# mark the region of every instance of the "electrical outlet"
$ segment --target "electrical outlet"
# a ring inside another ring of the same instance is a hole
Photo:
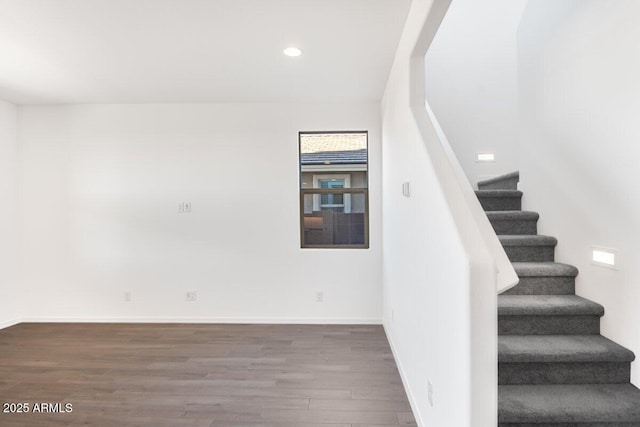
[[[124,301],[127,302],[131,302],[131,292],[127,291],[125,292],[124,293]]]
[[[324,295],[323,291],[317,291],[315,295],[315,301],[318,302],[323,302],[324,296]]]
[[[435,406],[434,405],[433,400],[433,386],[431,382],[429,380],[428,383],[428,401],[431,407]]]
[[[185,210],[185,204],[184,202],[180,202],[178,205],[178,213],[183,213]]]
[[[195,291],[189,291],[187,292],[186,293],[186,301],[196,301],[197,299],[197,292]]]

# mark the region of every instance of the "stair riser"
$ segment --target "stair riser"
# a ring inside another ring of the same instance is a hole
[[[630,362],[617,363],[605,362],[590,362],[588,363],[499,363],[499,385],[544,384],[609,384],[626,383],[630,381]]]
[[[543,262],[554,261],[554,246],[504,246],[505,251],[511,262]]]
[[[482,207],[486,211],[502,211],[517,210],[521,210],[521,197],[478,197]]]
[[[519,179],[517,176],[512,178],[506,179],[500,181],[487,184],[478,184],[478,190],[517,190],[517,186]]]
[[[550,277],[520,277],[518,285],[501,294],[508,295],[571,295],[575,294],[575,277],[555,276]]]
[[[499,335],[596,335],[600,333],[600,317],[596,315],[540,315],[536,316],[522,315],[498,316],[498,331]]]
[[[489,220],[493,228],[498,235],[537,235],[537,220]]]

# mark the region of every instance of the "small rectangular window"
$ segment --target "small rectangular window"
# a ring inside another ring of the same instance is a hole
[[[368,215],[368,133],[364,131],[346,131],[344,132],[299,132],[300,205],[301,248],[369,248]]]

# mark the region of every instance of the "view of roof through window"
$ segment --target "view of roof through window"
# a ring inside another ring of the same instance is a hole
[[[367,164],[367,137],[366,133],[349,133],[339,134],[335,133],[333,134],[307,134],[301,135],[300,145],[301,161],[302,165],[325,164]]]

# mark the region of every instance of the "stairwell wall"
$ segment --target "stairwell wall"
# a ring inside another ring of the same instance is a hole
[[[23,190],[24,254],[31,267],[25,271],[24,280],[30,296],[28,310],[24,315],[27,320],[110,321],[381,323],[380,113],[378,104],[259,104],[131,105],[20,106],[19,113]],[[298,131],[369,130],[370,249],[300,249]],[[192,213],[177,213],[178,202],[191,201]],[[196,302],[186,302],[186,291],[197,291]],[[316,291],[324,291],[324,303],[315,302]],[[131,302],[124,301],[125,292],[131,292]]]
[[[427,100],[468,178],[474,189],[478,181],[518,170],[518,126],[517,103],[518,95],[517,72],[517,42],[516,31],[527,0],[454,0],[451,5],[425,57],[426,91]],[[477,153],[495,153],[495,162],[477,162]]]
[[[640,235],[640,169],[637,162],[640,157],[640,35],[640,3],[634,0],[601,1],[597,0],[564,0],[560,2],[529,2],[518,33],[521,124],[521,183],[524,190],[523,207],[540,212],[539,233],[557,236],[556,260],[576,265],[580,271],[577,281],[577,294],[605,305],[605,314],[601,323],[602,334],[629,348],[640,357],[640,309],[640,247],[637,240]],[[591,245],[618,249],[618,269],[614,270],[591,265]],[[632,366],[632,383],[640,386],[640,369],[637,361]]]
[[[19,234],[20,228],[18,184],[18,158],[19,160],[17,129],[17,107],[10,103],[0,100],[0,199],[3,203],[3,207],[0,212],[0,328],[11,325],[19,321],[21,314],[20,310],[21,300],[20,263],[20,249]]]

